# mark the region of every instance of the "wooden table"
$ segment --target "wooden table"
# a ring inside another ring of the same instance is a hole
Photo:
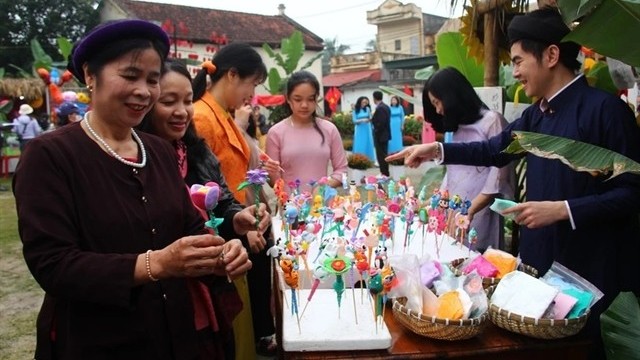
[[[360,351],[286,352],[281,348],[279,353],[281,359],[355,359],[359,358],[368,359],[451,359],[455,358],[474,359],[488,359],[492,360],[507,359],[531,360],[536,359],[550,360],[554,359],[569,360],[587,358],[589,345],[589,340],[577,336],[556,340],[547,340],[535,339],[512,333],[489,324],[483,333],[475,338],[459,341],[442,341],[426,338],[415,334],[396,322],[393,317],[391,307],[385,310],[385,321],[392,338],[392,345],[389,349]],[[278,345],[282,344],[282,302],[279,285],[274,270],[274,292],[276,316],[276,322]],[[322,334],[318,334],[320,342]]]

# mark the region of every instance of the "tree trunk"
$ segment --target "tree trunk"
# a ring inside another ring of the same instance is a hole
[[[485,67],[484,72],[484,86],[498,86],[499,82],[499,52],[496,31],[496,11],[495,9],[484,14],[484,63]]]

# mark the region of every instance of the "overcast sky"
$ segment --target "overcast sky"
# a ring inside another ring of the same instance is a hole
[[[375,39],[376,26],[367,24],[366,11],[374,10],[385,0],[320,0],[182,0],[147,0],[154,2],[158,2],[235,11],[267,15],[278,15],[278,4],[284,4],[286,8],[285,14],[323,39],[330,39],[337,38],[337,43],[351,46],[347,53],[359,52],[363,51],[369,41]],[[456,17],[461,15],[461,10],[456,10],[452,15],[448,0],[415,0],[413,1],[401,1],[405,3],[413,3],[421,8],[422,12],[447,17]]]

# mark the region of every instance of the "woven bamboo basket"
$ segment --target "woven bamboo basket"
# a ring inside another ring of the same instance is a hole
[[[488,311],[491,322],[499,327],[512,332],[539,339],[559,339],[577,334],[585,325],[590,314],[590,310],[578,318],[556,320],[552,319],[538,319],[512,313],[497,306],[490,302]],[[495,285],[486,290],[490,300],[492,294],[495,289]]]
[[[393,316],[398,322],[413,332],[419,335],[430,338],[449,341],[469,339],[476,336],[483,330],[487,323],[488,314],[486,312],[477,318],[462,320],[456,320],[444,319],[422,315],[415,311],[409,309],[405,306],[406,298],[396,298],[393,303]]]
[[[464,258],[460,258],[458,259],[452,260],[449,266],[452,271],[454,275],[459,276],[463,275],[462,269],[460,269],[460,265],[467,259]],[[537,269],[529,265],[522,263],[520,263],[516,269],[536,278],[539,277]],[[493,277],[483,277],[483,287],[486,289],[499,283],[501,279]]]

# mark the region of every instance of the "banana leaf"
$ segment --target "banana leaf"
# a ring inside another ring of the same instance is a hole
[[[600,316],[602,338],[605,346],[606,356],[608,360],[623,360],[640,359],[640,305],[635,295],[631,292],[621,292],[606,311]]]
[[[380,87],[379,85],[380,90],[388,94],[397,96],[403,100],[404,100],[415,105],[421,105],[422,100],[416,97],[411,96],[400,90],[392,87],[386,86],[381,85]]]
[[[40,68],[44,68],[48,70],[51,69],[52,64],[53,60],[43,49],[41,45],[38,40],[34,38],[30,42],[31,49],[34,60],[33,68],[36,69]]]
[[[477,64],[473,58],[467,55],[467,48],[463,43],[463,36],[458,32],[448,32],[439,35],[436,45],[436,50],[438,61],[438,65],[440,69],[449,66],[453,67],[460,71],[469,81],[475,87],[484,86],[484,72],[483,64]]]
[[[64,58],[65,64],[68,60],[69,55],[70,56],[73,46],[73,45],[70,40],[64,37],[59,37],[55,40],[57,40],[58,47],[61,54]]]
[[[604,148],[570,139],[530,132],[520,131],[513,131],[514,141],[503,151],[507,153],[518,154],[518,153],[529,152],[534,155],[549,159],[558,159],[571,168],[576,171],[588,172],[595,176],[598,175],[610,175],[609,180],[623,173],[628,172],[640,175],[640,164],[625,156]]]
[[[615,95],[619,92],[611,77],[607,63],[604,61],[597,61],[587,72],[585,75],[590,85],[597,88],[608,92]]]
[[[420,181],[419,186],[415,189],[421,189],[426,186],[427,194],[431,194],[434,190],[439,188],[446,173],[446,166],[439,165],[431,168],[426,171],[422,177]]]
[[[576,20],[580,20],[580,24],[563,39],[572,41],[592,49],[600,54],[617,59],[632,66],[640,66],[640,46],[631,44],[637,44],[640,31],[640,0],[558,0],[557,2],[566,23],[570,23]]]
[[[304,70],[312,66],[315,61],[321,58],[325,55],[325,51],[321,51],[308,60],[306,63],[301,66],[299,70]]]
[[[434,66],[432,65],[427,67],[417,70],[415,74],[414,75],[414,79],[419,80],[425,80],[429,79],[434,72],[436,71]]]
[[[277,69],[272,67],[269,71],[268,76],[268,81],[269,87],[268,89],[269,93],[274,95],[280,93],[282,89],[281,88],[282,83],[283,85],[283,80],[280,75]]]

